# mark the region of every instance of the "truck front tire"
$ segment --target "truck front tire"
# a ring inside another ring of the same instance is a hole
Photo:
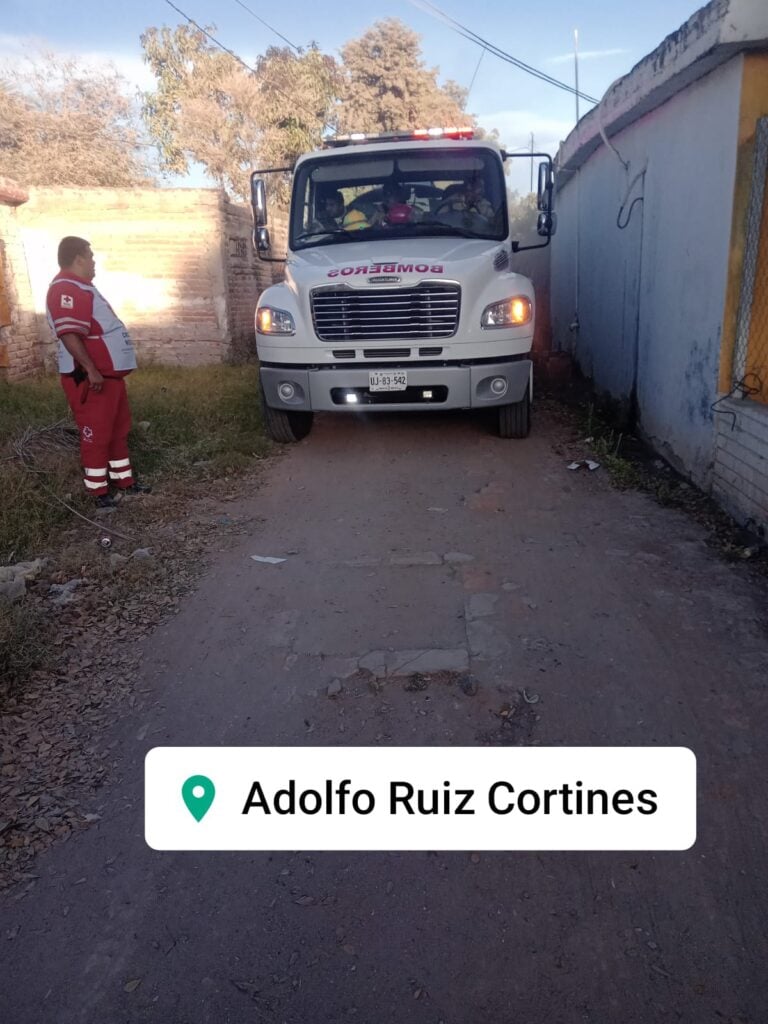
[[[523,399],[515,403],[499,406],[496,411],[497,417],[497,432],[499,437],[521,439],[527,437],[530,431],[531,413],[530,386],[527,386]]]
[[[280,409],[275,409],[268,406],[262,389],[261,399],[263,419],[267,435],[274,441],[285,444],[296,443],[308,435],[312,427],[314,415],[311,411],[288,411]]]

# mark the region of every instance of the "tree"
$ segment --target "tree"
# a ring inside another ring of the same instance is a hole
[[[522,195],[516,190],[508,192],[508,207],[510,224],[513,231],[519,239],[528,240],[535,239],[538,215],[537,198],[536,193],[527,193]]]
[[[341,131],[381,132],[423,127],[474,124],[474,118],[464,112],[467,91],[451,80],[441,86],[437,81],[438,69],[424,66],[419,35],[397,19],[389,18],[376,23],[360,38],[346,43],[342,49],[343,73],[339,102],[338,120]]]
[[[248,197],[250,172],[257,167],[291,167],[301,154],[320,146],[324,136],[337,130],[381,130],[434,125],[475,124],[463,110],[467,92],[454,82],[437,83],[437,70],[424,67],[418,35],[396,20],[390,19],[377,23],[359,39],[348,42],[342,50],[342,65],[313,45],[297,53],[287,47],[273,47],[257,58],[252,68],[215,45],[202,29],[186,25],[173,28],[149,28],[141,37],[145,60],[155,76],[157,87],[143,95],[143,116],[150,135],[158,148],[162,168],[168,173],[186,173],[192,161],[202,165],[210,177],[239,199]],[[270,183],[270,196],[282,205],[287,201],[288,180]]]
[[[0,74],[0,101],[4,110],[0,128],[0,174],[15,178],[25,185],[68,186],[124,186],[152,184],[146,154],[141,148],[141,138],[133,103],[127,91],[127,83],[113,67],[86,68],[76,60],[42,53],[39,58],[29,60],[27,66]]]
[[[250,171],[257,166],[291,166],[301,153],[318,146],[336,93],[338,73],[335,61],[312,46],[298,54],[287,48],[271,47],[257,60],[253,71],[213,45],[202,32],[186,25],[173,30],[150,28],[141,37],[146,59],[157,80],[157,90],[144,94],[143,112],[148,131],[158,146],[163,169],[184,174],[193,160],[203,165],[210,177],[239,199],[248,196]]]

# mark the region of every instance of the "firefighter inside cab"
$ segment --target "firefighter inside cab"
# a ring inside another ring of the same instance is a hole
[[[340,191],[333,189],[321,195],[319,202],[317,216],[310,230],[317,232],[335,232],[341,229],[345,210],[344,198]]]

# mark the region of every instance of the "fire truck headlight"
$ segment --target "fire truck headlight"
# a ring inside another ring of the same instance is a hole
[[[514,296],[488,305],[483,312],[481,320],[481,327],[485,329],[525,325],[531,321],[533,313],[532,301],[527,296]]]
[[[292,315],[287,311],[267,306],[262,306],[256,311],[256,329],[259,334],[270,335],[293,335],[295,331],[295,324]]]

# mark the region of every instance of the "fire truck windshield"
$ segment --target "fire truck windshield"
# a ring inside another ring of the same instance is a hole
[[[428,149],[357,153],[341,154],[304,161],[295,174],[289,246],[295,250],[322,245],[378,239],[450,235],[501,240],[508,235],[506,189],[500,155],[491,149],[441,149],[430,145]]]

